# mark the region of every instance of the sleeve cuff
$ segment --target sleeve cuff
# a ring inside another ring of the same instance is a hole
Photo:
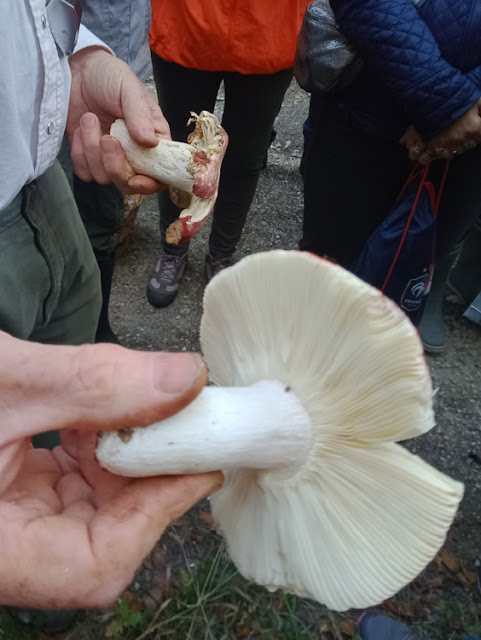
[[[113,50],[109,47],[99,38],[85,27],[85,26],[81,24],[79,30],[78,39],[73,54],[77,53],[81,50],[91,46],[100,47],[104,49],[111,54],[115,56]]]
[[[452,125],[476,104],[481,98],[481,90],[475,88],[467,101],[447,113],[443,118],[433,119],[429,118],[420,123],[415,123],[421,134],[428,139],[437,135]]]

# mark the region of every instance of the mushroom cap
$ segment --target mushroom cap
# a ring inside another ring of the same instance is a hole
[[[423,569],[441,547],[460,501],[464,488],[394,442],[423,434],[434,425],[431,382],[419,336],[405,314],[388,298],[344,269],[309,253],[278,250],[249,256],[215,277],[206,289],[201,330],[201,344],[212,382],[221,386],[245,386],[264,379],[278,379],[295,393],[311,417],[313,446],[304,466],[287,471],[240,470],[228,471],[223,489],[211,498],[214,520],[226,539],[232,559],[246,578],[272,589],[282,588],[299,595],[311,597],[338,611],[375,605],[398,591]]]

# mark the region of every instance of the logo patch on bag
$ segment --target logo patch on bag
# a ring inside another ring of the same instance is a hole
[[[429,281],[429,273],[425,274],[409,281],[401,297],[400,306],[407,311],[413,311],[417,309],[421,306],[426,289]]]

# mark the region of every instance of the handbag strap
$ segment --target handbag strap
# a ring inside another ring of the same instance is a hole
[[[423,188],[427,188],[430,194],[433,206],[433,210],[436,218],[438,213],[441,198],[445,185],[448,171],[450,164],[450,160],[447,160],[437,194],[432,183],[427,180],[430,168],[429,165],[423,168],[418,165],[414,167],[405,184],[399,197],[401,197],[407,187],[417,176],[421,175],[419,186],[408,218],[405,226],[404,231],[395,255],[383,284],[380,290],[384,292],[397,262],[407,235],[417,206],[422,192]]]

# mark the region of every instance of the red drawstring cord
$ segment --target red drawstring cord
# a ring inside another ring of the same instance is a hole
[[[427,181],[427,177],[429,172],[429,165],[422,170],[422,175],[418,191],[405,227],[404,232],[394,258],[380,292],[384,292],[398,259],[408,232],[415,211],[423,188],[426,187],[430,194],[434,212],[436,217],[438,213],[441,198],[444,188],[447,176],[449,165],[449,160],[445,163],[445,168],[436,199],[434,187],[432,183]],[[402,196],[406,188],[417,176],[421,174],[419,167],[415,167],[411,173],[402,189],[398,201]]]

